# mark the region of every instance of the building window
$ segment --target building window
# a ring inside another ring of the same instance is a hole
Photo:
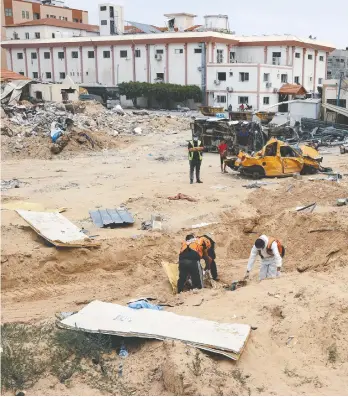
[[[37,19],[36,20],[40,19],[40,14],[38,13],[33,13],[33,19]]]
[[[235,59],[235,52],[230,52],[229,57],[229,59],[230,63],[234,63]]]
[[[273,52],[272,55],[272,64],[275,65],[280,65],[281,56],[281,52]]]
[[[105,6],[100,6],[100,11],[106,11],[107,9],[107,7]]]
[[[73,18],[73,22],[78,23],[80,21],[76,18]]]
[[[319,56],[319,61],[323,62],[324,60],[324,56]]]
[[[25,11],[22,11],[22,18],[25,19]]]
[[[194,53],[198,54],[202,53],[202,49],[200,48],[195,48],[194,51]]]
[[[28,10],[27,12],[26,10],[26,19],[30,19],[29,14]]]
[[[339,99],[339,103],[338,106],[341,107],[346,108],[346,99]],[[326,103],[331,104],[336,106],[337,104],[337,99],[327,99]]]
[[[156,73],[156,80],[162,80],[163,82],[164,78],[164,73]]]
[[[32,52],[31,55],[31,59],[37,59],[37,53],[36,52]]]
[[[241,72],[239,74],[239,79],[241,82],[248,81],[249,81],[249,73]]]
[[[273,58],[280,58],[281,56],[281,52],[273,52],[272,55]]]
[[[38,79],[38,72],[33,72],[33,77],[34,79]]]
[[[283,83],[287,83],[288,81],[288,75],[286,74],[281,74],[281,82]]]
[[[319,78],[318,80],[318,84],[321,85],[323,82],[323,78]]]
[[[156,54],[164,54],[164,50],[162,49],[156,49]]]
[[[269,82],[270,76],[270,74],[268,73],[264,73],[264,76],[263,81],[265,82]]]
[[[308,60],[312,60],[313,59],[313,55],[312,54],[308,54]]]
[[[25,39],[29,39],[29,34],[27,31],[25,34]]]
[[[136,58],[140,58],[141,56],[141,50],[137,49],[135,51],[135,56]]]
[[[127,58],[127,50],[121,50],[120,53],[120,58]]]
[[[107,25],[107,20],[101,20],[101,25]]]
[[[46,79],[51,79],[52,77],[52,76],[51,72],[46,72]]]
[[[71,54],[72,58],[76,59],[77,57],[78,59],[78,51],[72,51]]]
[[[226,81],[226,72],[218,72],[217,75],[217,79],[220,81]]]
[[[238,99],[238,103],[241,104],[248,104],[248,97],[244,96],[239,96]]]
[[[313,80],[313,78],[311,77],[309,77],[309,82],[312,82]]]
[[[175,49],[174,53],[175,51],[175,54],[183,54],[183,49]]]
[[[263,104],[265,105],[269,105],[270,101],[269,103],[269,97],[263,97]]]
[[[44,52],[44,59],[50,59],[50,52]]]
[[[103,58],[110,58],[110,51],[103,51]]]
[[[300,58],[300,55],[302,55],[298,52],[295,53],[295,58]]]
[[[225,95],[217,95],[217,102],[220,103],[226,103],[227,101],[227,99]]]
[[[23,53],[17,53],[17,59],[23,59]]]
[[[295,84],[299,84],[299,76],[295,76],[294,79]]]
[[[58,59],[64,59],[64,52],[58,52]]]
[[[36,39],[40,39],[40,32],[35,32],[35,37]]]
[[[13,13],[11,8],[5,8],[5,16],[9,16],[9,17],[13,16]]]
[[[52,38],[55,38],[55,33],[52,33]]]
[[[88,58],[94,58],[95,57],[94,52],[95,51],[88,51]]]
[[[217,63],[223,63],[223,50],[219,49],[217,49]]]
[[[20,75],[24,76],[24,72],[19,72]]]
[[[66,75],[65,76],[65,72],[61,72],[59,73],[60,79],[65,79]]]

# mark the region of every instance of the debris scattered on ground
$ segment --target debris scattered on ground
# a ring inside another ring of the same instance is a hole
[[[159,215],[152,215],[151,218],[151,226],[152,230],[162,230],[162,217]]]
[[[219,223],[217,222],[201,222],[203,223],[192,225],[191,228],[194,229],[208,226]]]
[[[24,182],[17,179],[12,179],[7,181],[5,180],[1,180],[1,191],[5,191],[14,188],[19,188],[27,184],[27,182]]]
[[[251,330],[250,324],[238,324],[220,323],[203,319],[179,315],[171,312],[154,310],[134,310],[128,307],[100,301],[93,301],[77,313],[59,322],[60,327],[82,332],[101,333],[132,337],[149,338],[163,340],[179,340],[191,346],[223,355],[234,360],[238,360],[248,340]]]
[[[167,198],[170,200],[186,200],[192,202],[197,202],[198,200],[188,195],[182,194],[183,193],[179,193],[175,196],[171,196]]]
[[[131,215],[129,211],[123,208],[119,208],[117,209],[107,209],[101,210],[101,209],[93,211],[89,211],[90,216],[93,222],[96,226],[101,228],[108,227],[113,228],[122,226],[126,225],[130,225],[134,224],[134,219],[132,215]]]
[[[342,199],[338,199],[337,202],[337,206],[341,206],[348,205],[348,198],[344,198]]]
[[[316,206],[316,203],[312,203],[312,204],[306,206],[296,207],[296,211],[299,212],[303,211],[311,213],[313,212]]]
[[[49,209],[47,208],[43,205],[39,203],[33,203],[22,201],[12,201],[14,202],[9,202],[2,204],[2,209],[11,210],[17,210],[17,209],[30,211],[43,212],[59,212],[59,213],[67,211],[67,207],[63,207],[56,209]]]
[[[141,299],[128,303],[128,307],[132,308],[133,309],[143,309],[143,308],[147,309],[156,310],[162,310],[164,309],[160,306],[149,303],[146,299]]]
[[[85,234],[81,232],[79,228],[58,212],[50,213],[52,212],[37,212],[33,211],[17,210],[16,212],[42,237],[47,241],[58,247],[81,247],[100,246],[100,243],[94,242],[87,238]]]
[[[177,285],[179,277],[179,268],[177,263],[162,262],[162,266],[168,278],[170,284],[172,288],[173,295],[177,294]]]

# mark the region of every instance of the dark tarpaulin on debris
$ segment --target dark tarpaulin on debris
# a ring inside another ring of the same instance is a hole
[[[106,227],[111,227],[111,228],[124,225],[130,224],[134,224],[134,219],[132,215],[125,209],[103,209],[105,210],[88,211],[92,219],[93,223],[97,226],[101,228]]]

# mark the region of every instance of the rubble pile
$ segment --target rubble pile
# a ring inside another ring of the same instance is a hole
[[[52,144],[51,131],[57,123],[64,124],[67,119],[71,121],[71,127],[62,133],[68,138],[62,140],[66,142],[69,138],[69,134],[90,134],[98,132],[105,134],[110,137],[115,137],[119,135],[140,135],[161,132],[173,132],[190,128],[189,124],[190,120],[186,113],[161,112],[135,111],[124,111],[119,105],[110,111],[96,101],[77,102],[65,104],[46,102],[48,103],[32,104],[27,102],[12,106],[2,106],[2,113],[1,134],[8,153],[19,153],[29,145],[28,138],[33,142],[39,143],[39,139],[36,141],[32,138],[40,138]],[[51,147],[51,152],[56,154],[62,151]]]

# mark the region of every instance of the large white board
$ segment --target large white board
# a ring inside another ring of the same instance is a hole
[[[152,338],[162,340],[178,340],[201,349],[215,352],[237,360],[242,352],[250,334],[251,328],[248,324],[238,324],[222,323],[191,317],[178,315],[170,312],[147,309],[133,309],[120,305],[98,301],[93,301],[77,313],[60,322],[61,327],[76,329],[87,332],[119,335],[127,337],[137,337]]]

